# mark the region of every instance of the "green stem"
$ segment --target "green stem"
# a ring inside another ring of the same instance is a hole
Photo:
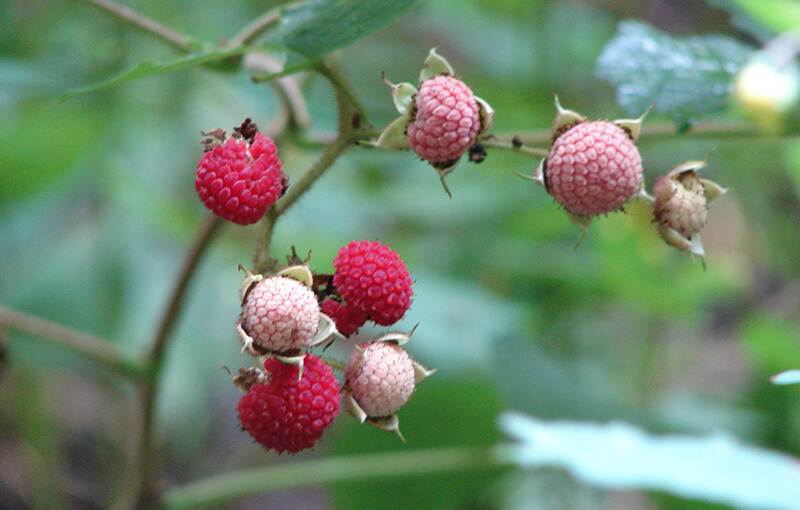
[[[367,479],[426,475],[440,473],[493,469],[497,469],[506,463],[495,456],[493,447],[450,447],[424,450],[345,456],[302,461],[246,470],[197,481],[168,491],[163,499],[163,508],[170,510],[197,508],[210,508],[244,496],[293,487]]]
[[[144,375],[145,367],[139,360],[121,350],[109,341],[101,338],[68,328],[59,324],[4,307],[0,305],[0,325],[27,333],[86,357],[120,374],[136,379]]]
[[[287,192],[268,213],[262,221],[262,229],[253,258],[253,273],[263,273],[270,269],[270,261],[271,241],[275,224],[279,218],[299,200],[335,161],[348,149],[354,146],[357,141],[367,139],[371,133],[352,125],[350,119],[354,111],[351,103],[347,98],[347,94],[339,87],[335,88],[338,113],[338,121],[339,133],[336,139],[327,146],[320,157],[296,183],[292,183]]]
[[[353,112],[359,116],[359,123],[365,125],[369,125],[368,117],[365,109],[360,101],[352,91],[345,79],[335,66],[321,61],[316,66],[317,71],[328,79],[334,87],[338,94],[341,94],[355,111]],[[340,121],[352,122],[351,118],[343,119],[340,115]]]
[[[155,499],[157,492],[155,485],[159,472],[154,424],[155,403],[162,370],[166,347],[182,310],[188,288],[202,257],[214,236],[223,222],[221,218],[210,214],[187,254],[158,327],[144,361],[147,367],[147,376],[139,385],[139,397],[140,423],[136,430],[137,438],[136,448],[134,452],[128,489],[118,503],[117,508],[137,508]]]
[[[230,46],[234,47],[243,46],[251,43],[266,30],[268,30],[279,22],[281,17],[280,11],[276,10],[270,10],[257,18],[247,25],[229,41]]]
[[[170,44],[176,48],[184,52],[192,51],[198,47],[197,42],[192,38],[179,33],[159,23],[136,12],[129,8],[116,3],[110,0],[83,0],[127,23],[141,31],[157,37]]]
[[[521,144],[515,144],[512,142],[507,142],[495,139],[488,139],[479,143],[486,148],[493,148],[511,152],[518,153],[537,159],[540,158],[547,157],[548,153],[547,149],[526,146]]]

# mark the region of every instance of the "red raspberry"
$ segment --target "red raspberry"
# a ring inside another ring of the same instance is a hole
[[[331,318],[334,322],[338,331],[346,336],[351,336],[366,322],[367,318],[361,310],[348,306],[333,299],[327,299],[322,302],[322,312]]]
[[[269,373],[268,382],[253,384],[241,398],[237,407],[240,424],[265,449],[273,449],[280,453],[286,452],[293,453],[312,447],[331,423],[340,410],[340,387],[330,367],[311,354],[307,354],[303,364],[302,377],[298,379],[298,366],[285,364],[273,358],[266,359],[265,368]]]
[[[351,241],[340,249],[333,262],[336,270],[332,281],[347,306],[362,310],[369,320],[383,326],[389,326],[401,319],[411,304],[412,290],[412,281],[405,264],[391,248],[376,241]]]
[[[229,221],[242,225],[247,225],[257,222],[284,192],[285,186],[284,175],[281,171],[281,161],[278,157],[276,147],[272,140],[260,133],[256,133],[251,141],[232,137],[222,144],[216,145],[204,154],[198,164],[196,174],[195,187],[203,203],[217,215]]]
[[[413,361],[406,351],[394,342],[379,341],[361,345],[353,351],[345,370],[345,389],[353,398],[368,417],[373,418],[387,417],[396,413],[409,399],[415,388],[415,371]]]
[[[580,122],[562,134],[555,140],[545,164],[544,178],[548,192],[570,213],[585,216],[593,216],[617,210],[639,190],[643,179],[640,154],[629,134],[619,126],[607,121]]]
[[[241,321],[241,326],[253,342],[254,347],[263,352],[283,353],[308,346],[318,329],[320,311],[318,302],[312,290],[296,280],[281,276],[273,276],[262,280],[249,290],[244,300]]]
[[[457,78],[446,75],[440,75],[422,82],[415,99],[415,114],[413,122],[407,128],[408,139],[411,149],[421,158],[430,162],[450,166],[475,142],[480,126],[479,108],[471,89]]]

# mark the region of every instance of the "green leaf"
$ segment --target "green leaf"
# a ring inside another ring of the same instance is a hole
[[[682,497],[749,508],[796,509],[800,496],[800,462],[787,455],[743,444],[725,434],[702,438],[683,436],[653,436],[634,426],[620,422],[603,425],[574,422],[546,422],[515,413],[501,415],[500,427],[520,442],[505,453],[506,459],[525,467],[559,467],[567,470],[578,479],[595,486],[613,489],[641,489],[662,491]]]
[[[316,59],[333,50],[351,43],[386,25],[394,19],[407,11],[416,4],[418,0],[397,0],[390,2],[367,0],[313,0],[284,10],[282,26],[283,30],[282,43],[290,49],[310,59]]]
[[[617,35],[606,45],[598,60],[596,71],[597,75],[617,86],[617,98],[620,105],[631,115],[638,115],[655,103],[654,112],[672,115],[679,125],[691,124],[697,118],[725,107],[736,74],[752,53],[753,49],[728,37],[712,35],[675,38],[643,23],[628,21],[619,23]]]
[[[777,32],[784,32],[800,26],[800,4],[795,0],[734,0],[735,3],[743,9],[750,15],[771,29]]]
[[[238,46],[234,48],[213,48],[194,53],[163,62],[144,62],[122,73],[92,85],[75,89],[63,94],[58,101],[63,101],[78,95],[97,91],[112,86],[118,85],[140,79],[164,74],[197,66],[218,63],[230,58],[239,56],[245,53],[264,50],[263,48]]]

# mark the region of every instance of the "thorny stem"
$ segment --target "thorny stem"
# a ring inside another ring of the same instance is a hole
[[[197,46],[196,41],[165,26],[152,19],[146,17],[125,6],[116,3],[110,0],[83,0],[129,24],[139,30],[156,36],[180,50],[187,52],[194,50]]]
[[[53,344],[64,347],[76,353],[83,355],[104,366],[121,374],[135,379],[143,376],[145,368],[143,364],[131,355],[127,354],[110,342],[102,338],[78,331],[53,322],[10,309],[0,305],[0,326],[4,326],[36,336]]]
[[[193,482],[182,487],[174,488],[164,496],[162,508],[166,510],[205,508],[219,505],[248,495],[285,488],[346,481],[421,475],[478,470],[496,470],[507,464],[497,447],[479,446],[475,447],[450,447],[422,450],[345,456],[329,458],[320,458],[240,471]]]
[[[263,273],[271,269],[269,256],[271,249],[271,241],[275,223],[298,199],[302,197],[333,163],[348,149],[354,146],[355,142],[367,138],[369,134],[352,124],[352,116],[356,113],[347,93],[340,86],[335,86],[339,123],[339,133],[336,139],[326,147],[321,156],[297,182],[291,184],[286,194],[282,197],[262,220],[262,229],[253,259],[253,273]]]
[[[355,111],[360,117],[360,123],[365,125],[369,124],[368,117],[365,109],[358,98],[353,93],[338,69],[333,65],[321,61],[317,64],[316,69],[331,82],[337,92],[337,95],[341,94],[350,104]],[[340,123],[340,133],[342,130],[341,121],[351,122],[351,118],[344,118],[340,115],[339,119]]]
[[[159,472],[156,459],[156,440],[154,432],[154,420],[155,402],[163,365],[165,349],[182,310],[189,284],[204,254],[215,234],[224,221],[218,217],[210,213],[206,221],[188,252],[174,285],[171,295],[144,361],[147,368],[146,376],[139,386],[140,401],[137,407],[141,413],[139,426],[135,432],[138,436],[131,464],[131,480],[125,493],[116,508],[137,508],[156,497],[155,483]]]

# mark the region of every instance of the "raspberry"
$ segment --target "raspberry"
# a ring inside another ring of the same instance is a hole
[[[383,326],[389,326],[401,319],[411,304],[412,290],[412,281],[405,264],[391,248],[376,241],[351,241],[340,249],[332,264],[336,269],[332,282],[348,307],[361,310],[369,320]]]
[[[285,176],[281,171],[281,161],[278,157],[276,147],[272,140],[260,133],[255,133],[252,141],[234,136],[208,150],[199,161],[196,173],[195,187],[203,203],[218,216],[235,223],[245,225],[257,222],[285,191]]]
[[[331,368],[313,355],[306,354],[302,376],[298,379],[298,366],[285,364],[273,358],[266,359],[265,368],[269,373],[268,382],[253,384],[238,402],[237,410],[240,424],[256,441],[268,450],[273,449],[279,453],[288,452],[293,454],[313,446],[321,437],[325,429],[330,425],[340,409],[340,388]]]
[[[396,413],[409,399],[415,388],[415,370],[413,360],[396,342],[378,341],[361,345],[353,351],[345,370],[345,391],[349,393],[368,417],[373,418],[387,417]]]
[[[608,121],[579,122],[556,139],[545,162],[544,177],[547,190],[566,210],[574,214],[589,217],[617,210],[639,190],[643,179],[641,157],[631,137],[624,129]]]
[[[249,290],[244,300],[240,326],[249,337],[254,347],[263,352],[276,353],[284,353],[308,346],[316,333],[318,327],[320,315],[319,305],[312,290],[296,280],[281,276],[273,276],[260,281]]]
[[[691,169],[676,174],[672,173],[657,180],[654,189],[654,217],[656,222],[663,227],[672,229],[689,240],[702,229],[707,219],[708,213],[708,208],[705,189],[697,173]]]
[[[325,299],[322,303],[322,312],[330,317],[334,322],[338,331],[346,336],[350,336],[356,333],[359,328],[367,321],[366,317],[362,311],[348,306],[333,299]]]
[[[471,90],[460,80],[452,76],[440,75],[422,82],[415,99],[415,113],[413,121],[407,128],[408,141],[412,150],[422,159],[445,167],[453,165],[475,141],[480,127],[479,107]]]

